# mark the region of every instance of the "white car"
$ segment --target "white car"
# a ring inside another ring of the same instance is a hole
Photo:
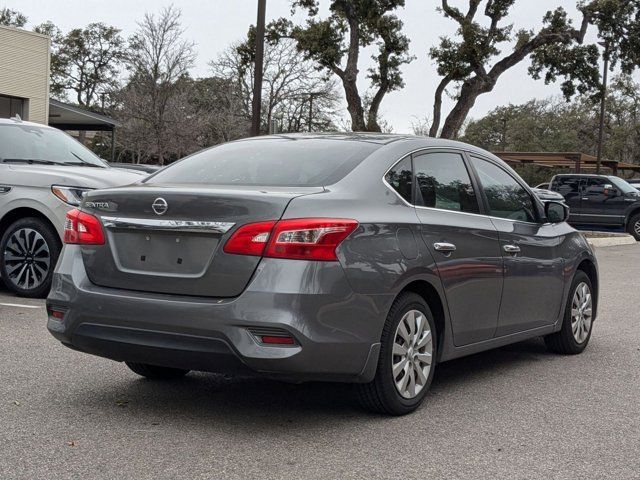
[[[84,194],[89,190],[130,184],[145,178],[146,174],[112,167],[70,136],[57,129],[15,119],[0,119],[0,276],[9,289],[20,296],[31,297],[45,297],[50,289],[52,273],[62,246],[62,237],[66,214],[71,209],[78,206]]]

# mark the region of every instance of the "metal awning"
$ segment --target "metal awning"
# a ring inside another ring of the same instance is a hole
[[[533,164],[537,166],[548,167],[571,168],[577,173],[586,170],[596,170],[597,159],[595,156],[578,152],[492,152],[497,156],[509,164]],[[615,176],[619,170],[627,170],[636,172],[640,172],[640,165],[621,162],[610,160],[602,160],[602,166],[611,170]]]
[[[110,117],[75,106],[61,102],[56,100],[50,99],[49,104],[49,125],[62,130],[93,131],[112,131],[121,124]]]
[[[106,131],[111,132],[111,156],[110,160],[114,162],[115,154],[115,129],[121,124],[112,118],[83,108],[61,102],[50,98],[49,103],[49,125],[64,131]]]

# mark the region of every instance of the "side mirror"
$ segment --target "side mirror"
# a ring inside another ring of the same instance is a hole
[[[567,221],[569,217],[569,207],[563,203],[554,201],[549,201],[545,203],[545,214],[548,221],[552,223],[561,223]]]

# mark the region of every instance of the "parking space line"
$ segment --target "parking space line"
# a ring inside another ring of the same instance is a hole
[[[40,309],[45,307],[43,306],[38,306],[22,304],[6,303],[4,303],[0,302],[0,306],[16,307],[20,308],[35,309]]]

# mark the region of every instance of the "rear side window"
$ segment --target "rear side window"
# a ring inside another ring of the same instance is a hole
[[[411,159],[412,158],[408,157],[398,163],[389,171],[385,177],[388,184],[405,200],[409,203],[412,203],[412,191],[413,179]]]
[[[576,177],[556,177],[553,181],[552,186],[552,190],[556,191],[565,197],[571,195],[576,195],[580,193],[580,179]]]
[[[487,198],[491,216],[502,218],[533,223],[537,221],[537,217],[533,201],[528,192],[511,175],[501,168],[487,161],[475,157],[471,157],[471,161],[477,172],[485,194]]]
[[[145,183],[166,183],[212,185],[270,186],[296,187],[330,185],[338,182],[381,145],[371,143],[334,139],[273,137],[264,139],[232,142],[199,152],[164,169],[148,179]]]
[[[415,168],[417,205],[441,209],[471,213],[479,213],[478,201],[462,156],[456,153],[429,153],[414,157],[414,170]]]

